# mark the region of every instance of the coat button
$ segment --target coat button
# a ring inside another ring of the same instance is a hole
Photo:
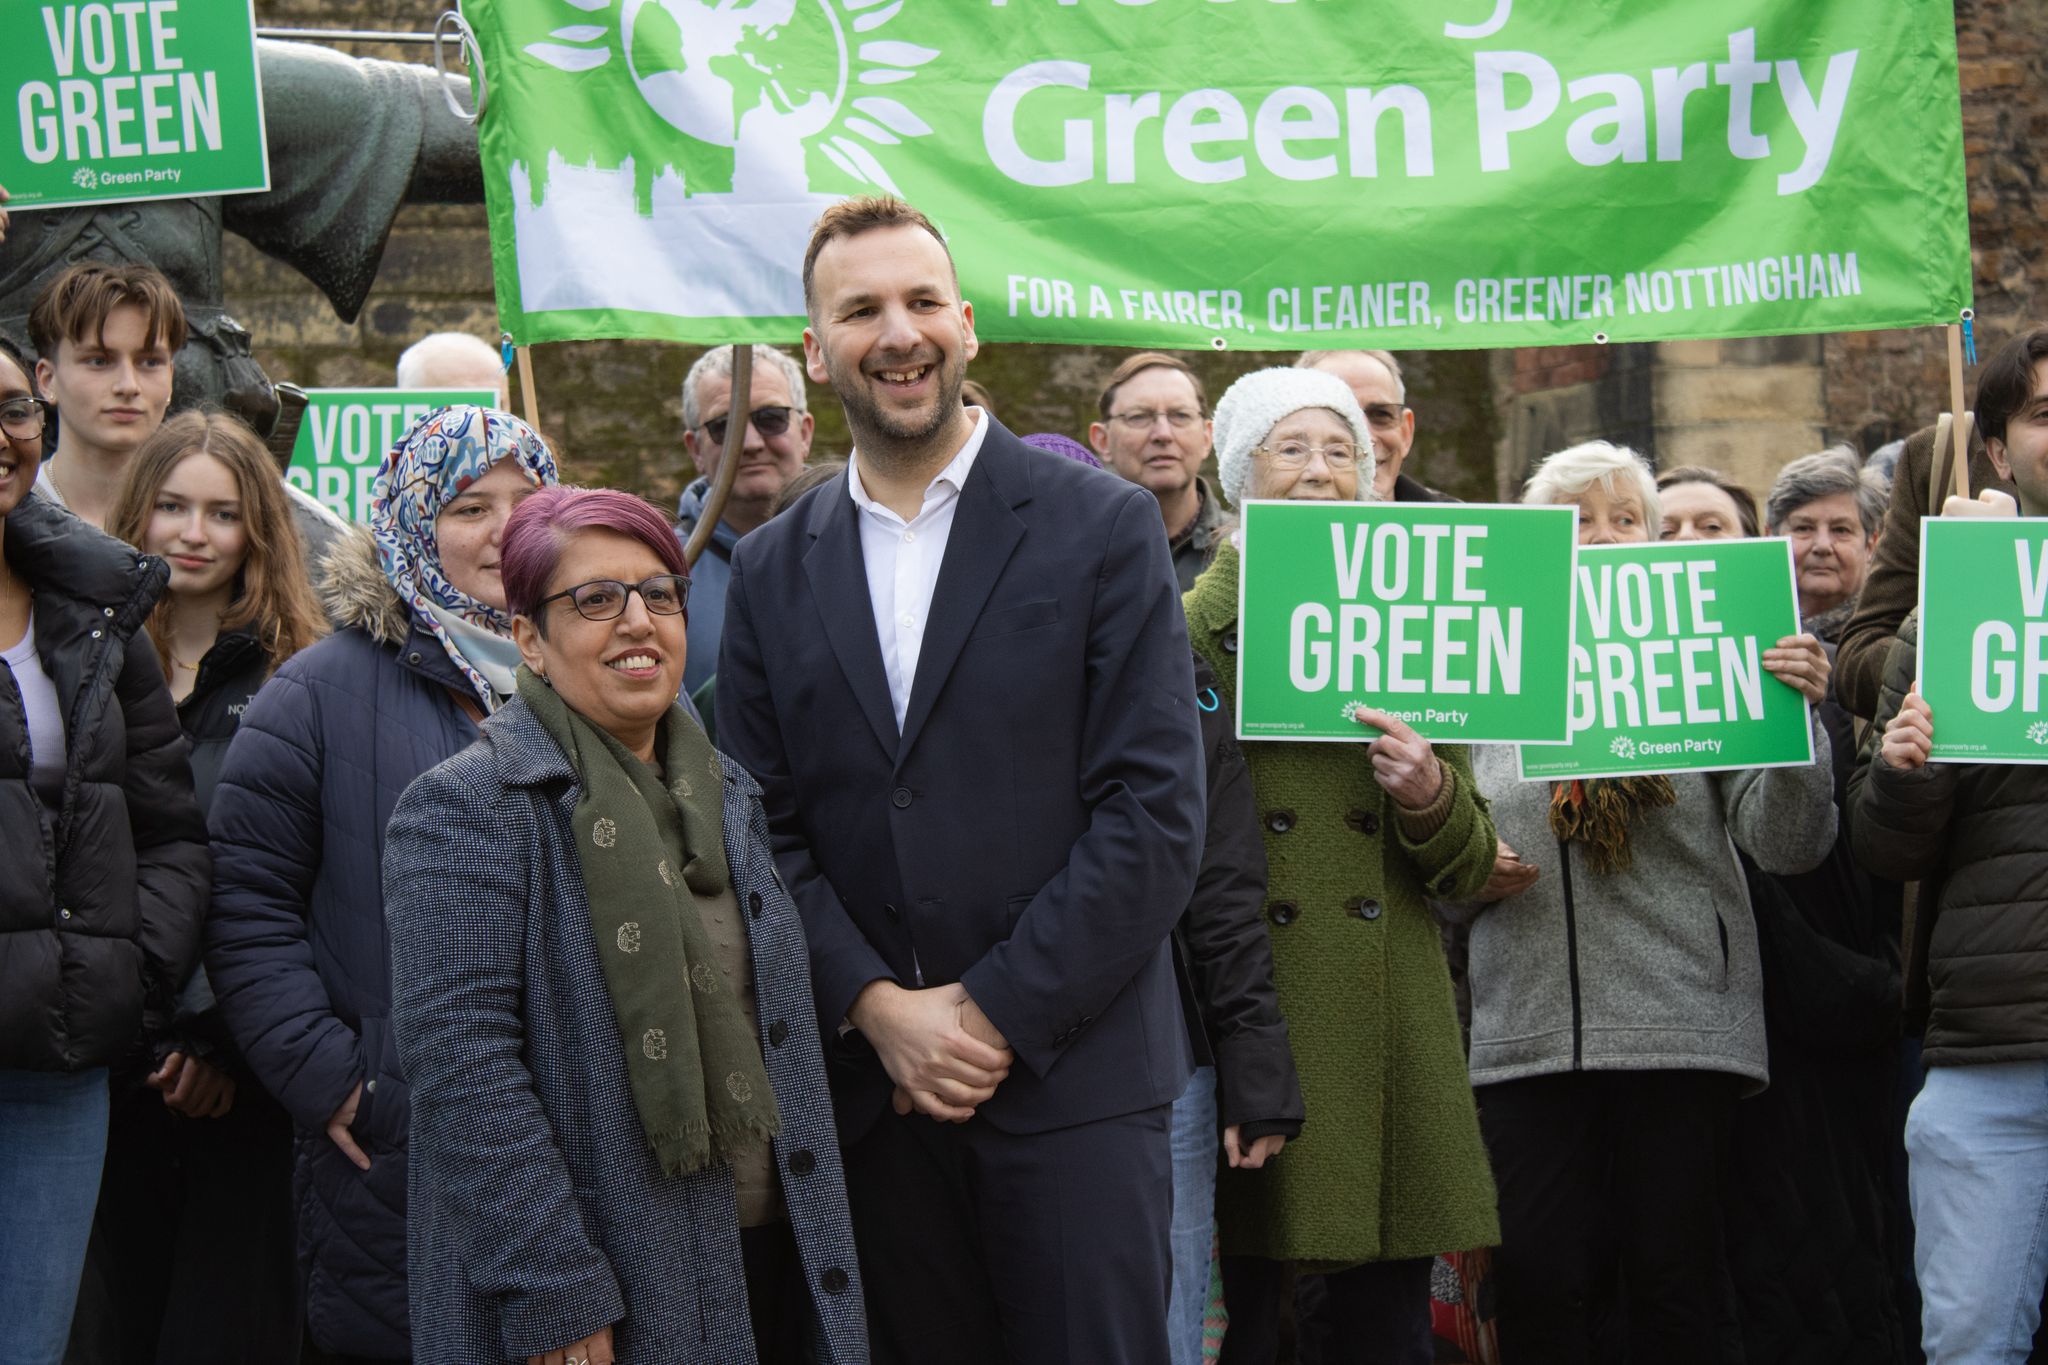
[[[788,1160],[788,1168],[793,1176],[804,1177],[814,1173],[816,1162],[814,1154],[808,1150],[799,1150],[791,1154]]]
[[[1278,901],[1270,904],[1267,911],[1268,917],[1273,924],[1284,926],[1290,924],[1295,920],[1297,913],[1297,905],[1290,901]]]
[[[1454,892],[1457,884],[1455,874],[1445,874],[1436,884],[1436,889],[1439,894],[1447,896]]]
[[[377,1081],[375,1077],[370,1077],[364,1083],[364,1088],[366,1093],[375,1094],[377,1086]]]
[[[1233,630],[1225,633],[1222,638],[1222,647],[1225,652],[1231,654],[1237,653],[1239,648],[1238,636],[1237,631]]]
[[[408,654],[407,659],[408,663],[415,666],[420,665],[422,658],[420,651],[413,651]]]
[[[103,616],[110,619],[115,615],[114,609],[110,607],[103,607],[102,612]]]
[[[786,1042],[789,1031],[787,1023],[781,1020],[772,1022],[768,1031],[768,1038],[771,1046],[779,1047]]]
[[[749,892],[748,905],[750,915],[757,919],[763,914],[763,903],[762,898],[758,892]]]
[[[884,904],[883,910],[887,918],[892,922],[900,922],[901,916],[900,911],[892,904]]]
[[[892,802],[898,808],[907,808],[912,804],[913,796],[912,792],[906,787],[898,787],[892,794]]]
[[[90,637],[95,640],[103,638],[104,632],[98,628],[90,632]]]
[[[1355,898],[1346,904],[1347,910],[1363,920],[1372,921],[1380,917],[1382,910],[1380,902],[1372,898]]]
[[[826,1269],[820,1277],[821,1285],[827,1293],[836,1296],[844,1293],[849,1285],[849,1277],[843,1269],[833,1266]]]
[[[1273,833],[1286,834],[1295,826],[1295,813],[1287,809],[1278,809],[1268,813],[1266,821],[1268,827]]]
[[[62,908],[60,911],[60,917],[64,920],[69,920],[73,918],[73,912],[68,908]]]
[[[1373,813],[1357,809],[1347,812],[1345,819],[1346,825],[1358,833],[1369,835],[1377,834],[1379,827],[1378,817]]]

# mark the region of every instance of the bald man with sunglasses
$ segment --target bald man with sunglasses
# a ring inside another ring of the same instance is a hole
[[[811,446],[815,418],[808,412],[802,371],[793,359],[769,346],[754,346],[748,424],[734,485],[709,543],[693,568],[684,692],[694,695],[716,670],[724,619],[724,606],[732,553],[739,539],[767,521],[782,490],[805,466]],[[721,460],[730,422],[732,346],[708,350],[690,370],[683,384],[684,445],[700,476],[685,489],[678,504],[678,535],[686,541],[699,523]]]

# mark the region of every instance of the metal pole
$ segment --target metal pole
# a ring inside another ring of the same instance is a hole
[[[261,38],[292,40],[316,40],[361,42],[404,43],[428,45],[434,43],[434,35],[430,33],[278,27],[258,27],[255,34]]]
[[[685,562],[693,566],[709,542],[719,521],[735,480],[751,417],[751,388],[752,344],[742,342],[734,345],[726,433],[720,467],[707,496],[702,515],[684,548]]]

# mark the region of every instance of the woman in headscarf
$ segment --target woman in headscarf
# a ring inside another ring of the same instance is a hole
[[[253,1073],[293,1116],[298,1132],[299,1237],[311,1338],[331,1356],[368,1360],[409,1358],[405,1242],[407,1092],[390,1027],[390,966],[381,881],[385,828],[400,795],[417,776],[475,741],[480,723],[512,694],[517,660],[501,571],[501,537],[514,506],[537,488],[559,483],[555,459],[539,434],[507,413],[460,405],[424,415],[394,446],[376,476],[370,535],[353,535],[328,556],[321,595],[338,630],[281,667],[250,704],[227,756],[209,818],[216,862],[205,962],[221,1011]]]
[[[1282,1305],[1296,1269],[1324,1271],[1326,1292],[1300,1329],[1324,1342],[1322,1361],[1431,1362],[1431,1269],[1435,1256],[1495,1242],[1494,1194],[1466,1077],[1450,977],[1429,895],[1476,895],[1493,866],[1496,837],[1462,746],[1433,746],[1391,716],[1364,710],[1357,743],[1244,743],[1270,871],[1266,908],[1279,1004],[1287,1023],[1307,1112],[1301,1135],[1270,1160],[1219,1171],[1216,1194],[1229,1325],[1222,1353],[1227,1363],[1274,1360]],[[1237,380],[1216,408],[1215,441],[1224,496],[1235,505],[1249,498],[1352,501],[1372,498],[1373,453],[1365,418],[1347,385],[1321,370],[1269,369]],[[1185,598],[1191,643],[1213,672],[1223,705],[1234,708],[1241,550],[1227,542]]]
[[[515,699],[485,724],[480,741],[415,782],[394,813],[384,877],[396,980],[394,1026],[414,1095],[414,1353],[436,1365],[798,1365],[848,1365],[868,1359],[861,1295],[800,919],[777,877],[757,785],[715,749],[675,700],[687,653],[688,572],[667,519],[650,504],[623,492],[557,489],[534,496],[513,517],[505,539],[505,583],[523,659]]]
[[[1495,882],[1470,906],[1471,1072],[1499,1191],[1503,1241],[1495,1259],[1502,1357],[1567,1365],[1601,1359],[1718,1365],[1727,1283],[1721,1221],[1728,1135],[1737,1096],[1760,1090],[1767,1079],[1762,989],[1750,897],[1732,844],[1770,872],[1804,872],[1827,856],[1836,827],[1827,736],[1816,728],[1813,766],[1550,782],[1522,782],[1513,745],[1482,746],[1474,764],[1504,845]],[[1627,449],[1596,441],[1550,455],[1528,481],[1525,504],[1576,504],[1580,545],[1650,543],[1667,511],[1642,459]],[[1825,694],[1828,658],[1811,636],[1786,636],[1761,653],[1763,668],[1817,704]],[[1595,1345],[1604,1328],[1587,1307],[1611,1302],[1617,1258],[1625,1344]]]

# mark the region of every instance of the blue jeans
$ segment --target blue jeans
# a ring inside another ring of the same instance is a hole
[[[1210,1282],[1210,1257],[1214,1236],[1214,1197],[1219,1144],[1215,1067],[1197,1066],[1182,1096],[1171,1106],[1171,1143],[1173,1206],[1170,1237],[1173,1263],[1168,1319],[1171,1365],[1202,1365],[1203,1320]]]
[[[1924,1345],[1929,1365],[2019,1365],[2028,1359],[2048,1270],[2048,1061],[1929,1068],[1923,1090],[1909,1111],[1906,1133]]]
[[[56,1365],[64,1355],[101,1179],[108,1133],[109,1085],[106,1068],[72,1073],[0,1070],[0,1211],[0,1365]]]

